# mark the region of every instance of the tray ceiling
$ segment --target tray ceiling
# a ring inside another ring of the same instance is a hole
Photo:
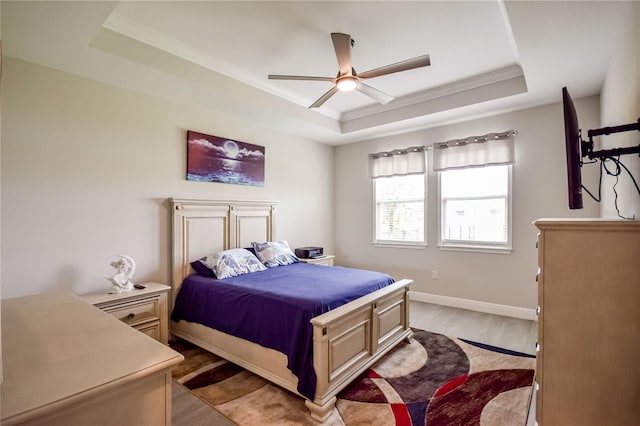
[[[338,144],[559,101],[561,87],[568,84],[575,98],[600,92],[611,48],[619,36],[613,29],[630,6],[624,2],[526,2],[478,1],[432,2],[365,1],[349,2],[318,1],[300,2],[137,1],[127,2],[2,2],[2,30],[4,54],[157,96],[188,102],[246,117],[262,125],[273,125],[309,139]],[[338,69],[330,32],[349,33],[355,42],[352,51],[354,68],[360,72],[429,53],[431,66],[370,79],[366,83],[396,98],[384,107],[359,92],[339,92],[318,109],[307,108],[333,85],[329,82],[268,80],[268,73],[335,77]]]

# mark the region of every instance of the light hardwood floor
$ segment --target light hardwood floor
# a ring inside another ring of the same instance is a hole
[[[172,392],[172,426],[233,426],[236,425],[210,406],[192,394],[185,388],[173,381]]]
[[[442,306],[412,301],[410,308],[410,323],[412,327],[470,340],[534,355],[537,336],[537,323],[533,321],[513,318]],[[203,402],[180,386],[174,383],[173,388],[173,426],[196,426],[200,425],[229,426],[234,424]],[[528,424],[534,424],[531,417]]]
[[[535,346],[537,338],[537,322],[533,321],[496,315],[444,306],[412,301],[410,307],[410,323],[413,327],[443,334],[448,336],[466,339],[528,354],[535,354]]]

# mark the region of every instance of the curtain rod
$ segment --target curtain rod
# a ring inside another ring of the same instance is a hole
[[[369,158],[376,158],[407,154],[410,152],[414,152],[427,151],[435,147],[439,149],[447,148],[453,146],[465,145],[469,143],[482,143],[491,140],[499,140],[508,138],[514,136],[518,133],[516,129],[498,133],[491,133],[480,136],[472,136],[462,139],[455,139],[444,142],[433,143],[432,145],[426,145],[411,147],[407,148],[369,154]]]

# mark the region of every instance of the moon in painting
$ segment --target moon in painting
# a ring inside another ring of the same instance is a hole
[[[228,140],[224,143],[223,148],[224,150],[226,155],[230,158],[234,159],[238,156],[239,148],[238,146],[234,141]]]

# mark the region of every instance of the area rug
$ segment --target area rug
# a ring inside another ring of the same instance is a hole
[[[471,426],[526,425],[535,365],[535,356],[515,352],[417,329],[412,343],[402,343],[354,381],[338,395],[337,408],[323,424],[330,425]],[[173,372],[174,379],[238,425],[319,425],[309,415],[302,398],[279,387],[219,357],[186,342],[180,341],[172,344],[173,348],[184,355],[185,359]]]

